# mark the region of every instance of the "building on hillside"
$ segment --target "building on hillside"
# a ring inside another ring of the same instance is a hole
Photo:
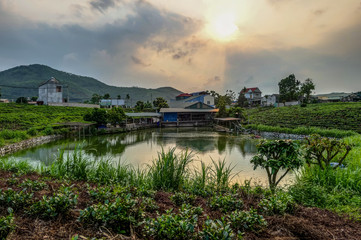
[[[263,97],[262,98],[262,102],[261,100],[262,106],[273,106],[277,107],[277,103],[279,102],[279,94],[273,94],[271,95],[266,95]]]
[[[186,93],[183,93],[175,97],[177,98],[175,100],[169,102],[171,108],[172,103],[183,102],[191,102],[193,103],[198,102],[206,104],[213,107],[215,106],[215,101],[214,97],[210,95],[206,92],[204,91],[200,91],[202,92],[195,92],[190,94]]]
[[[319,102],[339,102],[343,100],[344,98],[349,96],[350,94],[351,93],[338,92],[337,93],[321,94],[315,95],[317,98]]]
[[[37,102],[43,104],[47,105],[50,103],[60,103],[64,102],[63,97],[63,87],[58,80],[53,77],[39,85],[39,96]]]
[[[214,118],[216,113],[218,112],[218,109],[215,109],[211,106],[201,102],[179,102],[174,104],[169,108],[160,108],[160,112],[162,115],[162,126],[204,126],[210,124]]]
[[[0,99],[0,103],[8,103],[11,102],[7,99]]]
[[[262,99],[262,93],[258,87],[253,87],[255,88],[249,88],[243,89],[240,93],[240,94],[244,94],[245,97],[248,101],[251,106],[257,105],[261,105]]]
[[[346,102],[357,102],[361,101],[361,91],[359,92],[357,92],[349,94],[349,95],[342,98],[341,101]]]
[[[125,100],[123,99],[102,99],[100,102],[100,106],[102,107],[109,108],[116,107],[125,106]]]

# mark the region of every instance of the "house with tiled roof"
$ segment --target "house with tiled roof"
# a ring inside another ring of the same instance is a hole
[[[254,105],[261,104],[262,97],[262,93],[258,87],[252,87],[254,88],[250,88],[242,89],[243,90],[239,93],[242,94],[244,94],[245,98],[247,99],[250,104],[250,105]]]

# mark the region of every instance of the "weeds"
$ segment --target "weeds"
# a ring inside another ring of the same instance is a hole
[[[226,212],[230,211],[237,210],[241,209],[243,206],[243,201],[236,195],[226,194],[222,194],[224,195],[215,195],[210,198],[208,202],[209,205],[211,209],[216,210],[221,210],[222,212]]]
[[[10,208],[8,208],[8,211],[9,215],[1,217],[0,218],[0,239],[4,239],[5,240],[10,233],[15,230],[16,226],[14,222],[13,210]]]

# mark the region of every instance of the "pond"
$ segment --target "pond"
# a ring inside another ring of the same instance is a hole
[[[268,181],[265,171],[262,169],[253,170],[250,160],[256,153],[258,140],[239,135],[238,136],[215,132],[209,129],[203,128],[164,128],[162,129],[152,129],[120,134],[105,135],[88,137],[77,139],[73,139],[59,140],[15,153],[12,156],[20,160],[27,160],[35,164],[42,162],[46,165],[50,165],[57,156],[59,149],[65,149],[65,153],[74,151],[77,146],[81,145],[84,155],[94,160],[101,158],[111,159],[114,161],[120,161],[131,164],[136,167],[144,168],[153,160],[162,149],[166,150],[175,147],[177,152],[189,149],[193,153],[195,161],[192,163],[192,167],[197,168],[200,166],[200,160],[211,165],[212,159],[216,161],[226,159],[227,164],[234,166],[234,173],[238,173],[232,180],[236,182],[242,182],[247,179],[264,184]],[[288,183],[293,176],[289,175],[280,183],[283,184]]]

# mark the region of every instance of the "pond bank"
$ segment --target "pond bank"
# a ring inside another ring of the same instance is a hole
[[[63,138],[63,136],[61,135],[51,135],[47,136],[42,136],[29,139],[19,142],[8,145],[5,146],[0,148],[0,157],[4,156],[5,155],[17,152],[17,151],[32,147],[50,142],[56,140]]]

